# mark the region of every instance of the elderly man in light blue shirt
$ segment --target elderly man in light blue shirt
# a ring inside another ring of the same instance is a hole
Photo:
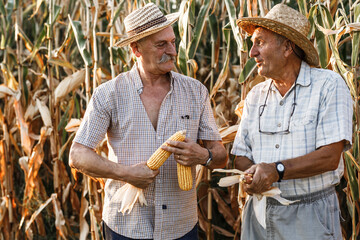
[[[289,200],[297,201],[289,206],[284,206],[272,198],[267,198],[266,219],[266,228],[260,225],[255,216],[252,198],[247,202],[244,210],[242,230],[242,239],[341,239],[340,216],[339,205],[334,186],[339,183],[344,168],[341,153],[350,148],[352,140],[352,100],[347,85],[338,74],[329,70],[314,68],[319,62],[317,53],[311,42],[306,38],[309,28],[309,23],[303,15],[283,4],[278,4],[263,18],[243,18],[238,21],[238,25],[252,36],[253,45],[249,55],[255,58],[259,74],[266,77],[266,81],[254,87],[249,93],[246,99],[239,129],[231,152],[236,156],[236,168],[246,171],[252,178],[247,177],[244,187],[249,194],[258,194],[268,190],[272,187],[278,187],[282,192],[281,196]]]

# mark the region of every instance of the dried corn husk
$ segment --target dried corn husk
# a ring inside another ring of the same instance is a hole
[[[81,69],[83,70],[78,71],[62,80],[56,88],[54,94],[55,92],[55,103],[57,104],[60,100],[66,96],[72,91],[76,89],[84,82],[85,78],[85,69]]]
[[[253,208],[257,219],[261,226],[266,230],[266,198],[271,197],[277,200],[283,205],[288,205],[298,201],[291,201],[281,197],[281,190],[276,187],[271,188],[271,189],[260,194],[253,194]],[[244,178],[247,173],[241,171],[236,169],[227,170],[221,169],[214,169],[213,172],[218,172],[233,173],[238,175],[234,175],[221,178],[218,185],[222,187],[227,187],[239,183],[239,190],[238,201],[240,207],[241,205],[240,198],[244,195],[243,188]]]

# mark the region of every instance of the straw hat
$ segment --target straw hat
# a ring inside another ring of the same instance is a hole
[[[136,10],[129,14],[124,20],[125,27],[127,34],[127,38],[124,39],[116,43],[116,46],[121,47],[125,46],[140,39],[160,31],[171,25],[179,19],[179,13],[175,13],[169,14],[165,16],[160,10],[154,3],[148,3],[143,7]]]
[[[248,34],[252,35],[254,31],[257,26],[263,27],[285,37],[293,42],[305,52],[305,60],[309,65],[314,66],[319,66],[319,57],[317,52],[312,43],[307,39],[307,35],[310,29],[310,24],[306,17],[299,12],[289,7],[284,4],[276,4],[263,18],[257,17],[250,17],[242,18],[237,21],[238,26],[245,30]]]

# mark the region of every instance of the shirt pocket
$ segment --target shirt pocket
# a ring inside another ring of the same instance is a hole
[[[316,117],[315,115],[305,115],[307,116],[303,117],[294,118],[291,122],[292,127],[296,129],[297,128],[302,128],[315,123]]]
[[[301,149],[312,149],[315,147],[316,135],[316,130],[317,122],[316,115],[312,114],[309,114],[302,117],[295,118],[291,121],[290,126],[290,132],[293,136],[294,144],[300,148]]]
[[[179,121],[179,125],[181,130],[186,130],[186,137],[195,141],[197,140],[199,124],[199,119],[188,117],[190,118],[182,118],[180,117]],[[186,116],[188,116],[187,114]]]

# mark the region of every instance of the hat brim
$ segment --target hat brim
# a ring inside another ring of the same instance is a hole
[[[171,25],[177,21],[179,17],[179,13],[178,12],[176,13],[172,13],[165,16],[167,20],[164,22],[148,29],[140,33],[126,38],[116,43],[115,46],[119,47],[123,47],[129,44],[145,37],[151,35],[164,29]]]
[[[244,30],[251,36],[255,30],[257,26],[263,27],[287,38],[293,42],[305,52],[305,61],[311,66],[315,66],[315,67],[319,66],[319,57],[317,52],[315,48],[311,42],[307,38],[307,37],[291,27],[284,24],[280,22],[265,18],[253,18],[247,17],[249,18],[242,18],[237,21],[237,25]]]

